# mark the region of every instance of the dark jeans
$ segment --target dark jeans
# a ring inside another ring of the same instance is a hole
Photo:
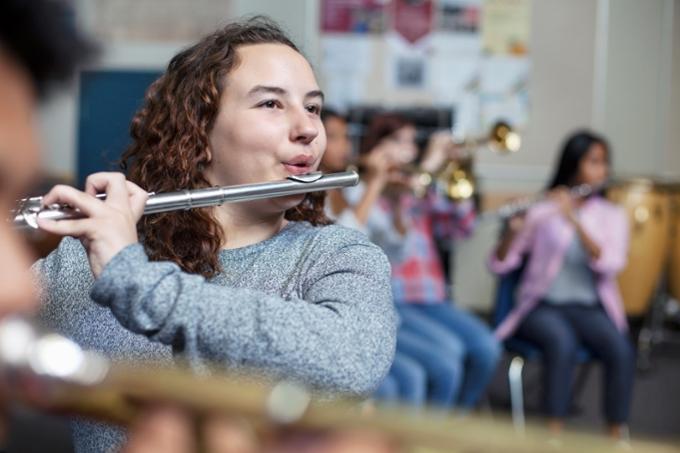
[[[635,363],[634,351],[628,337],[618,331],[601,306],[586,306],[577,304],[557,305],[541,302],[538,307],[528,314],[519,327],[516,336],[531,341],[540,347],[544,356],[544,378],[545,392],[544,403],[547,414],[552,417],[563,417],[567,415],[570,402],[576,354],[582,344],[604,363],[604,411],[608,422],[612,424],[625,423],[628,419],[633,387]]]
[[[427,378],[424,368],[418,362],[402,353],[397,351],[392,365],[389,372],[373,395],[376,399],[380,400],[384,403],[403,403],[413,407],[420,407],[424,406],[426,400]]]
[[[396,304],[401,319],[396,350],[406,354],[420,363],[426,370],[429,384],[428,399],[434,405],[440,408],[449,408],[456,406],[462,409],[470,409],[478,402],[494,373],[501,352],[500,347],[489,328],[478,318],[448,303],[439,303],[430,305],[408,304]]]

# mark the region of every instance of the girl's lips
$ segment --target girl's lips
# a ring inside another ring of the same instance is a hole
[[[293,175],[299,175],[311,172],[313,169],[311,165],[296,165],[287,163],[283,163],[284,166],[288,172],[289,173]]]

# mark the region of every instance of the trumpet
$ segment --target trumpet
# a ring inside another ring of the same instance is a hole
[[[428,188],[433,185],[450,199],[454,201],[466,200],[472,197],[477,190],[477,184],[473,172],[474,155],[471,151],[485,145],[489,146],[494,152],[503,153],[512,153],[518,151],[521,146],[521,137],[507,122],[499,121],[493,125],[490,131],[486,136],[469,139],[459,142],[452,141],[451,145],[461,148],[466,151],[462,158],[445,162],[439,170],[432,174],[415,167],[406,170],[415,175],[415,184],[414,191],[416,196],[423,196]]]
[[[293,195],[357,185],[360,176],[354,171],[325,174],[321,172],[313,172],[300,175],[291,175],[285,180],[270,182],[179,191],[157,194],[151,192],[145,206],[144,215],[180,210],[217,206],[229,202],[239,202]],[[14,227],[38,229],[37,219],[41,218],[53,220],[61,220],[82,218],[82,213],[68,205],[58,204],[43,207],[43,196],[19,199],[18,206],[12,213]],[[98,194],[97,198],[104,199],[106,194]]]

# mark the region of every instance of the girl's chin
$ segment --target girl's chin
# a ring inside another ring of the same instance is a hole
[[[284,212],[297,206],[304,200],[305,194],[298,194],[296,195],[291,195],[282,197],[278,197],[270,199],[268,205],[274,207],[275,211]]]

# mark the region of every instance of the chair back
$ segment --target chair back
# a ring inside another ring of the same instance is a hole
[[[500,277],[497,284],[496,295],[493,317],[493,325],[496,327],[505,319],[514,306],[516,290],[518,286],[524,268],[524,264],[518,268]]]

